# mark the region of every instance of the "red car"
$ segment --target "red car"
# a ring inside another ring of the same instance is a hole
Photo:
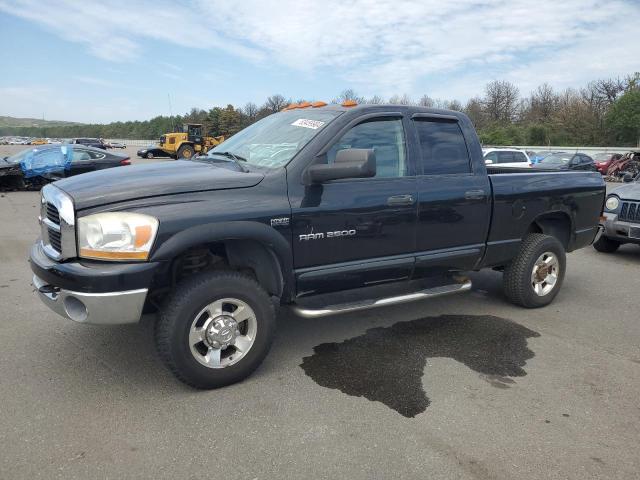
[[[594,161],[597,169],[602,175],[606,175],[608,170],[611,165],[613,161],[621,157],[621,154],[615,153],[598,153],[593,156]]]

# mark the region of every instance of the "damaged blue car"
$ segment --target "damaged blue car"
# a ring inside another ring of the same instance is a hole
[[[38,189],[45,184],[63,178],[83,173],[126,165],[130,165],[130,159],[127,155],[109,152],[89,146],[69,144],[61,145],[46,145],[27,149],[9,157],[4,157],[0,162],[0,190],[29,190]]]

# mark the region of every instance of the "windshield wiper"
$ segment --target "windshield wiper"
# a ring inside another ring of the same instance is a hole
[[[207,155],[213,155],[215,154],[220,155],[226,157],[230,159],[237,164],[241,171],[243,172],[247,172],[248,170],[243,166],[241,162],[247,162],[247,159],[241,156],[240,156],[228,151],[222,152],[216,152],[212,151],[207,153],[209,154]]]

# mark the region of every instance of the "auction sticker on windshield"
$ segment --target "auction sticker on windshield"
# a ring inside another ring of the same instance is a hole
[[[296,126],[314,129],[317,129],[321,127],[325,124],[325,122],[316,120],[304,119],[298,119],[291,124],[292,126]]]

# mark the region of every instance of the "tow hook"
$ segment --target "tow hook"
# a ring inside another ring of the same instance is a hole
[[[61,288],[50,285],[44,285],[36,289],[41,293],[44,294],[56,294],[61,290],[59,289]]]

